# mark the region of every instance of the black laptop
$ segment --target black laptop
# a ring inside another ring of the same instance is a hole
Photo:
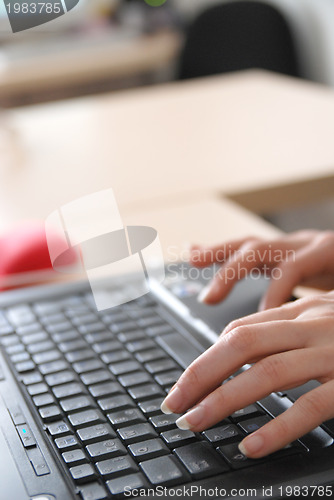
[[[45,286],[2,293],[0,301],[0,500],[100,500],[108,498],[155,497],[208,498],[316,498],[333,496],[334,474],[334,421],[329,421],[282,450],[264,459],[252,460],[239,453],[238,444],[245,436],[289,408],[300,395],[316,386],[316,380],[283,393],[275,393],[238,411],[212,428],[200,433],[177,429],[175,424],[176,416],[161,414],[160,404],[181,373],[196,357],[213,343],[224,326],[233,319],[254,312],[267,284],[265,279],[243,280],[224,303],[215,307],[202,306],[195,300],[203,285],[196,269],[170,265],[164,285],[153,284],[151,293],[124,305],[97,312],[88,283]],[[105,294],[120,293],[121,283],[105,286]]]

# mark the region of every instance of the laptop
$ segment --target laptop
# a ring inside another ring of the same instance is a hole
[[[150,293],[124,305],[97,312],[88,283],[56,284],[0,293],[0,499],[31,500],[100,500],[108,498],[154,497],[277,498],[332,496],[334,480],[334,420],[327,422],[284,449],[264,459],[250,460],[238,450],[238,444],[244,437],[284,411],[302,394],[316,385],[315,381],[282,393],[275,393],[238,411],[212,428],[200,433],[177,429],[175,424],[176,416],[161,414],[160,404],[171,387],[189,364],[214,342],[225,325],[233,319],[254,312],[268,283],[266,279],[247,279],[237,285],[227,300],[213,308],[198,303],[196,297],[204,285],[197,269],[174,264],[168,267],[164,284],[153,283]],[[121,293],[124,281],[105,287],[105,294]]]

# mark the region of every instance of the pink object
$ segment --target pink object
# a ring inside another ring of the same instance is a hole
[[[0,285],[1,283],[1,276],[4,277],[10,275],[44,270],[48,270],[52,271],[52,267],[46,237],[44,224],[37,222],[29,222],[22,225],[18,226],[8,231],[0,237]],[[69,251],[66,264],[71,265],[76,261],[76,254]],[[55,245],[63,246],[64,242],[62,237],[55,233],[53,237]]]

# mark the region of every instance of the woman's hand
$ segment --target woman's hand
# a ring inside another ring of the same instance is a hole
[[[298,300],[280,307],[256,313],[235,321],[228,325],[215,344],[192,363],[174,386],[162,405],[162,411],[169,413],[183,413],[189,409],[191,410],[177,420],[179,428],[200,431],[209,428],[234,412],[268,395],[274,391],[283,391],[302,384],[312,379],[317,380],[323,384],[302,396],[286,411],[243,440],[240,446],[241,451],[250,457],[257,458],[267,455],[281,448],[305,434],[326,420],[334,417],[334,291],[324,294]],[[220,384],[246,363],[254,363],[252,367],[222,385]]]
[[[255,269],[259,269],[266,274],[270,274],[272,278],[271,283],[260,305],[260,310],[276,307],[287,301],[291,295],[294,287],[301,284],[319,288],[323,290],[330,290],[334,288],[334,232],[306,231],[301,231],[270,241],[265,241],[258,238],[248,238],[229,242],[213,248],[192,247],[190,257],[190,264],[199,267],[204,267],[215,263],[222,264],[214,279],[202,292],[199,299],[207,304],[216,304],[225,298],[237,282]]]

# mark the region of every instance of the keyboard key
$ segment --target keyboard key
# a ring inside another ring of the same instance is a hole
[[[95,461],[103,460],[105,459],[127,454],[127,451],[119,439],[110,439],[112,440],[107,440],[92,444],[87,446],[86,449],[90,458]]]
[[[108,497],[106,491],[103,486],[96,482],[93,483],[89,484],[81,487],[80,492],[80,494],[82,498],[82,500],[104,500]]]
[[[162,372],[167,371],[178,368],[177,364],[171,359],[167,358],[159,361],[150,362],[145,364],[145,367],[149,373],[153,374],[157,374]]]
[[[98,354],[101,354],[110,351],[114,352],[112,351],[122,350],[123,348],[122,344],[119,342],[115,340],[110,340],[104,342],[94,343],[92,346],[93,350]]]
[[[103,411],[109,411],[125,409],[130,408],[135,406],[135,404],[131,398],[128,395],[124,394],[125,395],[120,395],[98,400],[98,404]]]
[[[80,449],[75,449],[73,450],[62,453],[62,457],[67,466],[74,466],[89,462],[84,452]]]
[[[126,322],[121,322],[117,323],[117,322],[112,323],[109,327],[112,332],[117,334],[122,332],[126,332],[132,330],[137,330],[138,328],[138,326],[136,322],[134,321],[124,321]]]
[[[31,334],[22,336],[21,340],[25,345],[29,345],[43,341],[48,340],[48,336],[46,332],[42,331]]]
[[[87,314],[87,311],[85,315],[73,315],[71,320],[74,325],[78,326],[82,325],[86,325],[90,323],[96,323],[97,318],[96,318],[95,314],[91,313]]]
[[[117,376],[140,370],[141,366],[137,361],[131,360],[132,361],[127,361],[119,363],[116,363],[109,365],[109,368],[112,373]]]
[[[33,361],[29,360],[30,361],[26,361],[18,363],[15,366],[17,372],[21,374],[22,373],[28,372],[33,370],[35,369],[35,365]]]
[[[47,340],[47,341],[35,343],[27,346],[27,350],[31,355],[48,351],[54,348],[54,343],[49,340]]]
[[[138,326],[142,328],[147,328],[155,326],[162,324],[164,324],[164,320],[157,315],[153,316],[144,318],[140,318],[137,323],[138,323]]]
[[[185,445],[190,443],[196,439],[195,435],[192,431],[188,430],[181,430],[177,428],[176,429],[164,432],[161,435],[165,442],[169,448],[173,448]]]
[[[100,382],[112,380],[115,378],[110,374],[110,372],[106,370],[97,370],[97,371],[86,373],[81,375],[80,378],[85,385],[92,385],[97,383]]]
[[[97,323],[93,323],[86,325],[82,325],[78,327],[79,332],[84,335],[97,332],[105,332],[106,328],[106,327],[103,323],[95,322]]]
[[[141,463],[140,466],[150,482],[155,486],[161,485],[162,486],[171,486],[183,483],[189,480],[189,475],[174,456],[166,455],[167,456],[158,457]]]
[[[253,404],[242,409],[238,410],[231,415],[231,418],[236,422],[260,415],[263,415],[264,413],[257,405]]]
[[[46,327],[47,330],[50,334],[63,332],[68,330],[72,328],[71,322],[65,321],[64,322],[55,324],[51,324]]]
[[[147,382],[153,382],[152,378],[151,377],[148,373],[143,371],[144,372],[134,372],[128,375],[124,375],[120,377],[119,376],[119,381],[122,386],[127,388],[146,383]]]
[[[94,408],[95,404],[91,397],[84,395],[82,396],[78,396],[76,397],[63,400],[60,401],[60,405],[63,411],[66,413],[86,408]]]
[[[103,461],[97,462],[96,466],[103,479],[114,478],[121,476],[127,475],[138,471],[138,467],[132,458],[126,455],[116,457]]]
[[[81,427],[85,425],[96,423],[102,423],[106,420],[102,413],[98,410],[94,409],[90,409],[79,413],[69,415],[68,418],[72,426],[76,428]]]
[[[175,453],[193,479],[200,479],[222,473],[230,470],[228,466],[213,448],[208,443],[202,442],[197,442],[176,449]]]
[[[144,339],[146,340],[137,340],[132,342],[128,342],[125,347],[132,353],[135,353],[146,350],[157,347],[154,341],[149,339]]]
[[[165,395],[161,388],[158,385],[154,384],[143,384],[145,385],[141,385],[134,387],[130,388],[128,392],[129,392],[130,396],[136,401],[142,401],[153,398],[159,396],[163,396]]]
[[[72,383],[66,384],[54,387],[52,390],[54,394],[57,399],[62,399],[73,396],[78,395],[85,393],[85,390],[81,383],[74,382]]]
[[[162,414],[149,418],[150,421],[158,433],[169,430],[176,428],[175,423],[177,419],[178,419],[180,415],[171,414],[169,415]]]
[[[121,312],[116,312],[118,313],[111,313],[105,314],[101,316],[102,321],[103,321],[107,324],[118,322],[118,323],[122,322],[126,322],[128,319],[127,315],[125,313]]]
[[[173,332],[173,328],[168,324],[164,324],[157,326],[153,326],[146,329],[146,333],[151,337],[156,337],[154,336],[162,335],[168,333]]]
[[[61,352],[66,353],[73,351],[75,351],[86,348],[87,346],[86,342],[83,340],[79,338],[79,339],[59,343],[58,348],[59,348]]]
[[[157,438],[156,439],[152,439],[144,441],[137,443],[131,444],[128,448],[134,458],[139,462],[146,460],[152,459],[157,457],[169,454],[171,452],[161,439]]]
[[[53,397],[50,393],[48,393],[39,395],[33,397],[33,401],[36,407],[40,407],[44,406],[49,405],[54,402],[54,398]]]
[[[246,467],[251,465],[255,465],[262,462],[261,459],[252,459],[248,458],[243,454],[240,451],[238,447],[238,443],[233,443],[228,445],[218,447],[217,450],[225,459],[233,469],[238,469]]]
[[[162,359],[167,357],[165,352],[162,349],[158,348],[154,348],[156,349],[151,349],[146,351],[142,351],[138,353],[135,354],[136,359],[141,363],[145,363],[158,360],[158,359]]]
[[[39,369],[42,374],[45,375],[62,371],[67,369],[68,367],[67,363],[63,360],[58,360],[53,362],[45,363],[39,365]]]
[[[168,387],[174,385],[182,374],[182,370],[173,370],[171,371],[165,372],[154,377],[157,383],[163,387]]]
[[[50,350],[50,351],[39,353],[32,356],[33,361],[37,364],[37,365],[47,363],[59,359],[61,355],[60,355],[59,351],[55,350]]]
[[[43,380],[41,374],[38,372],[34,372],[27,374],[23,375],[21,380],[24,385],[29,385],[38,383],[42,381]]]
[[[48,386],[44,383],[43,382],[41,383],[35,384],[27,386],[27,390],[31,397],[32,396],[33,396],[41,394],[48,392]]]
[[[55,405],[51,405],[49,406],[43,407],[39,409],[39,413],[43,421],[47,422],[59,419],[60,416],[61,418],[61,412],[59,408]]]
[[[16,328],[16,333],[20,336],[27,335],[31,333],[35,333],[41,330],[41,327],[39,323],[37,322],[26,325]],[[10,329],[8,333],[9,333],[12,331],[11,327],[9,327]]]
[[[106,484],[113,498],[123,498],[130,495],[129,494],[131,491],[136,490],[143,491],[148,488],[148,484],[144,477],[142,473],[135,473],[107,481]]]
[[[131,359],[131,357],[130,353],[124,350],[124,351],[111,352],[102,354],[101,357],[102,361],[107,364],[112,364],[117,362],[124,361]]]
[[[57,422],[51,423],[47,426],[49,433],[53,436],[67,434],[72,432],[67,423],[63,421],[59,421]]]
[[[76,330],[67,330],[69,331],[59,333],[55,333],[51,335],[52,340],[57,344],[61,342],[65,342],[73,340],[80,338],[80,336]]]
[[[260,417],[255,417],[255,418],[243,421],[238,424],[244,432],[248,433],[248,434],[253,432],[257,430],[267,423],[271,420],[268,416],[262,416]]]
[[[114,427],[119,428],[139,423],[143,423],[147,421],[144,416],[140,410],[136,408],[132,408],[110,413],[106,416]]]
[[[141,441],[153,438],[158,437],[158,435],[150,423],[142,423],[122,428],[117,431],[120,437],[127,445]]]
[[[85,336],[85,340],[90,344],[92,344],[100,342],[106,342],[113,338],[113,334],[109,331],[101,331],[103,332],[98,332],[86,334]]]
[[[202,433],[209,442],[215,445],[222,444],[227,444],[234,441],[241,441],[244,435],[240,431],[236,426],[231,424],[232,425],[226,425],[212,428],[207,430]]]
[[[152,316],[152,310],[150,309],[133,308],[129,308],[129,309],[127,312],[128,316],[135,320],[138,319],[145,317]]]
[[[155,399],[139,402],[138,405],[139,407],[146,416],[149,417],[159,414],[161,414],[160,406],[164,398],[155,398]]]
[[[55,439],[55,443],[56,445],[59,450],[71,450],[79,447],[79,443],[77,437],[72,435],[68,435],[66,436],[60,437]]]
[[[69,470],[72,477],[77,483],[80,483],[89,482],[95,479],[96,479],[97,475],[92,465],[90,464],[83,464],[78,466],[72,467]]]
[[[48,314],[40,316],[40,322],[45,325],[59,324],[60,323],[68,321],[63,313],[57,313],[55,314]]]
[[[22,352],[24,351],[24,347],[23,344],[19,343],[12,345],[6,347],[6,352],[10,355]]]
[[[103,368],[104,366],[100,360],[98,359],[88,359],[90,360],[81,361],[73,364],[73,368],[77,374],[81,374],[86,372],[90,372]]]
[[[44,378],[49,386],[52,387],[59,385],[65,384],[71,382],[75,380],[75,376],[73,372],[67,371],[62,371],[64,372],[60,372],[53,374],[48,375]]]
[[[28,448],[32,446],[36,446],[36,441],[34,436],[30,428],[27,424],[21,424],[16,426],[16,429],[21,439],[22,443],[25,448]]]
[[[15,345],[19,343],[19,337],[16,335],[10,335],[8,336],[3,336],[0,341],[0,344],[5,347]]]
[[[18,363],[26,361],[31,359],[30,358],[29,353],[24,351],[25,352],[22,352],[12,355],[11,358],[12,363]]]
[[[120,342],[124,343],[141,340],[142,339],[146,339],[147,337],[144,331],[142,330],[134,330],[136,331],[123,332],[117,335],[117,339],[118,338]]]
[[[65,354],[65,357],[69,363],[73,363],[84,360],[93,358],[94,356],[94,352],[88,349],[81,349],[83,350],[69,352]]]
[[[99,424],[87,427],[77,430],[77,434],[82,442],[86,445],[93,442],[97,442],[103,440],[114,438],[117,436],[109,424],[105,423],[103,424]]]
[[[125,393],[125,392],[122,386],[117,382],[107,382],[103,383],[94,385],[88,387],[88,389],[91,395],[95,398],[99,398],[105,396],[111,396]]]

